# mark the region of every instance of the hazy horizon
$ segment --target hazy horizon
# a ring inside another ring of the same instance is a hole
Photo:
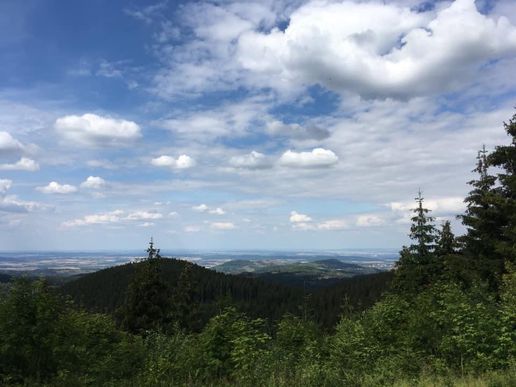
[[[155,245],[155,247],[160,249],[163,252],[204,252],[208,253],[211,252],[215,253],[219,252],[224,253],[229,253],[233,252],[237,253],[244,252],[273,253],[277,252],[292,253],[312,253],[323,252],[327,253],[360,252],[366,252],[370,253],[379,252],[397,252],[401,249],[391,248],[353,248],[331,249],[262,249],[256,248],[234,249],[176,249],[172,247],[162,247]],[[52,250],[38,249],[28,250],[24,249],[14,250],[0,250],[0,254],[13,252],[18,253],[50,253],[55,252],[70,253],[74,252],[81,253],[114,253],[118,252],[121,254],[129,252],[136,252],[140,251],[145,253],[146,249],[134,249],[74,249]]]

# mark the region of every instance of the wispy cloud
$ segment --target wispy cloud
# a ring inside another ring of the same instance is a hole
[[[25,157],[21,157],[17,162],[11,163],[6,163],[0,164],[0,170],[13,171],[36,171],[40,169],[39,164],[35,161],[31,159]]]
[[[66,228],[81,226],[98,225],[102,225],[125,222],[146,221],[155,220],[163,218],[162,214],[157,212],[142,210],[128,212],[121,210],[115,210],[110,212],[85,215],[84,217],[66,221],[62,223],[62,226]]]
[[[215,230],[225,231],[226,230],[232,230],[236,228],[235,224],[234,224],[230,222],[212,222],[211,224],[210,222],[210,227]]]

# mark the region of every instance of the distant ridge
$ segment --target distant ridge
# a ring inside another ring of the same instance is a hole
[[[324,274],[337,278],[347,277],[355,275],[377,273],[378,269],[363,266],[353,263],[344,262],[335,258],[330,258],[326,259],[304,262],[294,261],[285,259],[273,260],[245,260],[241,259],[229,261],[213,267],[212,269],[220,272],[229,274],[254,273],[269,273],[274,272],[311,274],[315,276]]]

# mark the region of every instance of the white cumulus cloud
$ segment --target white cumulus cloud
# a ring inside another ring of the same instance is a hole
[[[288,85],[294,86],[308,86],[317,84],[338,92],[352,91],[366,98],[406,98],[445,90],[459,85],[484,63],[514,55],[516,51],[516,27],[505,17],[498,18],[482,14],[478,11],[474,0],[458,0],[425,12],[390,2],[343,1],[339,2],[311,1],[291,13],[288,27],[283,31],[276,28],[269,32],[253,30],[243,33],[238,42],[237,57],[241,66],[273,87]]]
[[[126,120],[100,116],[95,114],[87,113],[81,116],[75,115],[69,115],[57,119],[54,126],[58,133],[62,135],[67,140],[81,145],[97,147],[122,146],[130,144],[141,136],[141,131],[139,125],[134,122]]]
[[[24,150],[24,147],[22,143],[16,139],[9,133],[5,131],[0,131],[0,155],[7,154],[15,153]]]
[[[31,159],[25,157],[21,157],[17,162],[13,163],[8,163],[0,164],[0,170],[10,170],[29,171],[31,172],[39,170],[39,164],[35,161]]]
[[[186,169],[194,167],[196,164],[195,160],[191,157],[183,154],[178,157],[177,159],[173,157],[165,155],[160,156],[151,160],[151,164],[155,166],[162,167],[167,167],[173,169]]]
[[[195,212],[208,213],[214,215],[223,215],[226,213],[222,208],[218,207],[213,208],[205,204],[199,204],[201,205],[194,206],[193,205],[192,210],[197,211]]]
[[[101,189],[106,186],[106,182],[103,178],[96,176],[89,176],[85,181],[81,183],[81,187],[83,188],[90,189]]]
[[[304,223],[312,221],[311,217],[307,216],[309,215],[299,213],[295,211],[291,211],[289,219],[291,223]]]
[[[212,208],[214,209],[209,210],[209,213],[215,215],[224,215],[225,213],[225,212],[222,208],[218,207],[216,208]]]
[[[199,212],[204,212],[208,211],[209,207],[205,204],[200,204],[200,205],[192,207],[193,210]]]
[[[297,168],[319,168],[332,166],[338,162],[338,156],[333,151],[322,148],[316,148],[309,152],[296,152],[289,150],[282,155],[279,160],[279,164],[283,166]]]
[[[75,186],[66,184],[61,184],[57,182],[53,181],[46,186],[38,187],[36,189],[41,192],[47,194],[68,194],[73,193],[77,191],[77,189]]]

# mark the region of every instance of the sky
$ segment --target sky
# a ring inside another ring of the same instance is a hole
[[[57,250],[144,249],[151,235],[160,247],[170,249],[274,249],[307,250],[361,248],[398,248],[409,242],[410,212],[419,188],[438,225],[448,218],[459,235],[463,230],[455,215],[462,213],[478,150],[485,144],[488,150],[509,141],[502,126],[516,111],[516,0],[423,1],[419,0],[323,1],[283,0],[238,1],[2,0],[0,4],[0,250]]]

